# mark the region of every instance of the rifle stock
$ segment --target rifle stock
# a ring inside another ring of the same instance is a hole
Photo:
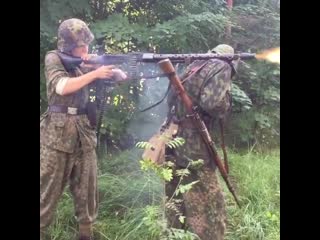
[[[192,117],[194,125],[196,126],[203,140],[206,144],[207,148],[217,167],[229,190],[233,196],[238,206],[240,207],[240,203],[230,182],[226,171],[219,156],[214,143],[210,136],[210,135],[204,123],[201,119],[199,114],[193,104],[190,98],[187,94],[171,62],[170,59],[164,59],[158,63],[163,72],[167,75],[171,83],[180,97],[182,102],[186,108],[188,114]]]

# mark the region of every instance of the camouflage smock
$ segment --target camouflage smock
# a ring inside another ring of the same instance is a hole
[[[230,108],[231,105],[229,93],[231,89],[231,79],[233,71],[232,65],[224,61],[217,59],[211,59],[197,72],[190,78],[183,82],[183,86],[191,99],[194,105],[199,107],[200,116],[205,122],[209,132],[212,130],[212,126],[214,119],[223,118],[225,114]],[[168,97],[169,110],[174,106],[174,118],[179,124],[179,128],[177,136],[185,139],[186,143],[181,147],[174,150],[174,153],[177,165],[181,167],[185,167],[189,164],[189,159],[194,160],[203,159],[207,165],[210,159],[205,144],[202,140],[200,135],[195,127],[191,126],[191,119],[187,117],[187,113],[185,108],[179,97],[178,98],[172,89]],[[187,73],[196,67],[203,65],[206,61],[195,61],[194,63],[188,66],[185,72]],[[184,123],[188,122],[189,127],[184,127]]]
[[[81,146],[84,152],[89,151],[95,148],[97,143],[95,129],[91,126],[87,115],[68,115],[65,113],[54,113],[46,111],[40,118],[40,143],[60,151],[68,153],[73,153],[79,141],[81,142]],[[46,81],[48,105],[61,105],[78,108],[85,108],[89,100],[89,87],[87,86],[76,92],[65,96],[61,96],[56,93],[56,86],[59,80],[63,77],[76,77],[83,74],[82,69],[76,68],[73,72],[69,73],[66,71],[56,51],[49,51],[45,58],[45,72],[47,83]]]

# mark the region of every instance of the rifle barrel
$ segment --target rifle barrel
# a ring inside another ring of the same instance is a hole
[[[250,59],[254,59],[256,55],[251,53],[222,54],[212,53],[206,53],[184,54],[162,54],[146,53],[142,53],[136,52],[138,53],[118,54],[106,54],[92,58],[89,60],[84,60],[78,57],[74,57],[69,55],[60,53],[61,58],[66,65],[79,66],[82,62],[86,64],[93,64],[114,65],[126,63],[129,63],[129,65],[136,66],[138,62],[155,63],[165,59],[170,59],[171,62],[176,63],[180,63],[191,62],[195,60],[207,60],[211,59],[216,58],[224,60],[229,61],[240,59],[246,60]]]
[[[160,61],[166,59],[170,59],[171,62],[185,62],[186,59],[195,60],[207,60],[215,58],[217,58],[225,60],[230,60],[242,59],[246,60],[247,59],[251,59],[255,58],[255,54],[248,53],[230,54],[222,54],[210,53],[190,54],[158,54],[144,53],[142,56],[141,60],[144,62],[151,62]]]

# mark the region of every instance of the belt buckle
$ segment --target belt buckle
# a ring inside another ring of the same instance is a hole
[[[68,106],[67,112],[68,114],[75,115],[77,114],[77,110],[79,110],[77,108],[69,107]]]

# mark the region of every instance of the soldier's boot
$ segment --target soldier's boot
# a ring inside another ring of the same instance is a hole
[[[79,240],[93,240],[92,229],[92,225],[90,224],[79,224]]]

